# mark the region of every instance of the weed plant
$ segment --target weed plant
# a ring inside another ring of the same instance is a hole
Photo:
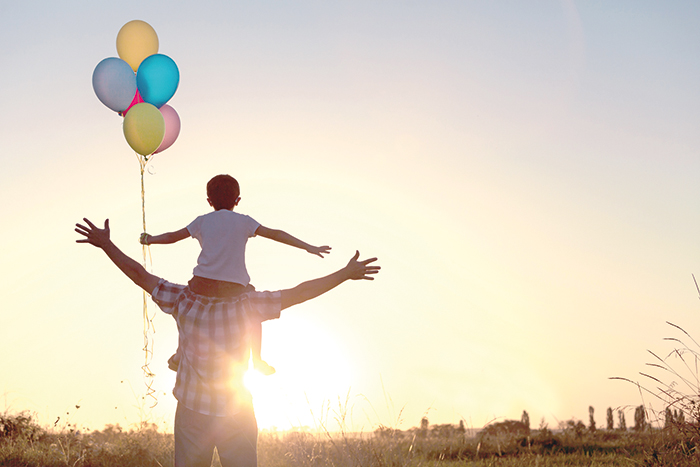
[[[700,346],[696,340],[680,326],[667,322],[672,327],[683,335],[681,338],[671,337],[663,339],[674,343],[674,349],[663,358],[649,350],[654,360],[646,365],[653,370],[640,373],[647,385],[625,378],[616,378],[635,384],[639,389],[643,399],[645,395],[650,397],[653,403],[645,405],[646,412],[659,429],[653,430],[654,434],[645,445],[644,458],[645,465],[682,467],[689,466],[700,466],[700,371]],[[663,410],[653,409],[661,403]]]

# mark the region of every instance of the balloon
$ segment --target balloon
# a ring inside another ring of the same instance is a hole
[[[134,73],[145,58],[158,52],[159,44],[158,38],[154,29],[146,22],[139,20],[134,20],[125,24],[118,33],[116,42],[118,55],[131,66]]]
[[[136,76],[130,66],[124,61],[115,57],[111,57],[103,60],[97,65],[93,73],[92,80],[93,88],[99,100],[110,109],[117,112],[121,112],[128,108],[137,90]]]
[[[123,117],[124,117],[134,105],[144,102],[140,94],[137,90],[130,105],[123,111],[118,114]]]
[[[163,106],[174,94],[177,89],[179,82],[179,71],[176,64],[170,57],[160,54],[156,54],[148,57],[142,62],[138,69],[136,77],[138,89],[144,101],[149,103],[159,108]]]
[[[141,155],[150,155],[159,147],[163,139],[165,131],[165,123],[162,113],[154,106],[147,103],[140,103],[133,106],[124,118],[123,127],[124,134],[128,143],[134,151]]]
[[[181,123],[178,115],[174,108],[166,104],[162,106],[159,110],[163,116],[165,124],[165,131],[163,139],[160,145],[154,153],[155,154],[159,153],[170,147],[176,140],[179,134]]]

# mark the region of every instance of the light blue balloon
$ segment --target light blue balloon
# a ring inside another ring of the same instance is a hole
[[[168,56],[161,54],[155,54],[144,59],[138,68],[136,76],[138,90],[144,101],[153,105],[158,108],[162,107],[166,103],[170,100],[176,91],[179,83],[179,71],[174,61]]]
[[[92,80],[93,88],[99,100],[110,109],[117,112],[121,112],[127,109],[134,98],[137,88],[136,76],[129,64],[120,58],[111,57],[103,60],[97,65],[93,73]]]

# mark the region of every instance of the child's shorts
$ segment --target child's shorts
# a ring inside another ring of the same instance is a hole
[[[188,286],[191,291],[196,294],[211,297],[227,298],[232,297],[255,290],[253,286],[249,284],[246,286],[236,283],[205,278],[197,276],[193,276],[193,278],[188,282]]]

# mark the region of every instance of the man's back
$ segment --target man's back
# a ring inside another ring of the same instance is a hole
[[[190,410],[209,415],[227,415],[240,404],[250,404],[250,394],[243,386],[243,376],[248,367],[249,348],[247,339],[252,322],[278,318],[281,310],[281,292],[251,292],[230,298],[208,298],[191,292],[187,287],[162,280],[154,290],[152,298],[165,313],[172,315],[177,322],[181,356],[173,395]]]

